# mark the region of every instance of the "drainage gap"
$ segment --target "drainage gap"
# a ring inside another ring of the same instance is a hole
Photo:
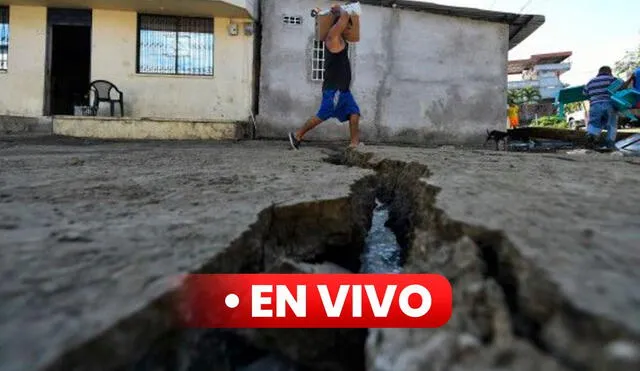
[[[481,368],[480,361],[488,362],[487,369],[495,366],[486,354],[502,354],[506,348],[513,354],[513,367],[547,364],[555,364],[553,369],[578,370],[594,370],[617,369],[603,366],[609,362],[608,358],[621,356],[606,353],[607,344],[636,344],[640,339],[631,330],[591,313],[583,311],[571,304],[545,271],[533,265],[503,233],[451,219],[436,204],[436,196],[441,190],[422,180],[430,175],[425,165],[377,158],[373,155],[349,151],[340,159],[337,155],[327,160],[334,164],[358,167],[375,170],[378,187],[378,199],[389,207],[389,220],[387,224],[396,235],[402,250],[402,266],[404,271],[413,272],[441,273],[451,280],[454,290],[454,319],[442,330],[407,331],[400,336],[401,330],[373,331],[366,351],[368,364],[386,364],[381,370],[401,369],[406,357],[415,357],[414,364],[426,369],[435,369],[435,365],[457,367],[460,357],[455,347],[443,340],[458,336],[461,343],[471,346],[474,336],[480,342],[479,352],[473,364]],[[442,356],[425,350],[433,348],[441,350]]]
[[[388,226],[389,216],[389,206],[384,204],[376,198],[376,206],[373,212],[371,227],[366,238],[364,250],[362,257],[362,266],[360,270],[361,273],[400,273],[402,269],[402,260],[401,262],[402,251],[395,234]]]

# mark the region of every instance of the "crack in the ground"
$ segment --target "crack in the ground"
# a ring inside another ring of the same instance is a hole
[[[116,325],[97,338],[69,351],[47,367],[46,371],[71,370],[94,371],[103,370],[136,371],[199,371],[203,370],[234,371],[261,355],[268,358],[269,354],[293,363],[298,371],[309,369],[316,371],[364,371],[364,345],[367,334],[367,329],[274,330],[235,332],[212,330],[194,331],[180,329],[180,321],[175,312],[177,292],[172,291]],[[353,186],[359,190],[344,198],[306,202],[292,205],[273,205],[262,210],[257,216],[257,220],[228,247],[194,273],[246,273],[275,272],[286,269],[294,269],[304,274],[310,265],[303,262],[317,262],[319,269],[344,269],[339,266],[349,267],[355,273],[359,268],[359,260],[374,205],[374,197],[371,177],[366,177]],[[226,349],[239,347],[243,349],[229,353]],[[245,358],[236,355],[245,351]]]
[[[435,202],[440,189],[423,181],[431,175],[426,165],[374,158],[372,154],[348,152],[331,155],[327,161],[336,165],[360,167],[375,170],[375,175],[366,176],[353,184],[349,197],[282,206],[273,205],[261,211],[252,225],[226,249],[195,273],[248,273],[290,271],[308,272],[308,267],[315,264],[321,269],[340,269],[358,273],[366,233],[369,229],[376,197],[389,206],[388,226],[396,235],[399,245],[403,247],[402,264],[408,272],[442,273],[449,278],[454,288],[454,308],[463,307],[452,321],[464,345],[447,345],[446,335],[435,335],[438,352],[445,353],[451,348],[470,347],[478,338],[483,352],[487,352],[498,343],[508,347],[512,335],[530,345],[532,350],[563,365],[553,370],[607,370],[612,368],[597,368],[605,345],[621,338],[634,339],[623,328],[575,308],[561,294],[559,288],[523,256],[503,232],[490,230],[451,219]],[[168,294],[131,318],[119,324],[102,337],[67,354],[48,370],[92,370],[165,371],[236,370],[242,357],[230,356],[227,350],[233,348],[236,355],[246,351],[247,362],[270,353],[313,371],[408,370],[402,367],[374,367],[364,359],[365,348],[374,359],[385,336],[373,330],[366,344],[367,330],[328,329],[324,330],[248,330],[232,334],[207,331],[185,334],[176,329],[176,323],[170,314],[172,295]],[[515,356],[500,348],[492,365],[507,368]],[[564,343],[549,337],[547,329],[552,325],[566,336],[560,338]],[[403,353],[409,345],[401,343],[394,353]],[[456,362],[456,356],[451,353],[445,362]],[[422,343],[417,354],[427,354]],[[136,352],[144,348],[145,357]],[[158,341],[149,350],[148,343]],[[132,363],[131,357],[142,361]]]
[[[530,344],[542,354],[554,359],[566,369],[575,370],[613,369],[602,365],[606,356],[602,350],[606,345],[622,339],[631,344],[638,344],[637,336],[627,331],[621,326],[575,307],[561,293],[559,287],[548,278],[547,274],[524,258],[514,244],[500,231],[491,231],[486,228],[450,219],[443,210],[436,207],[436,196],[442,190],[422,180],[430,176],[427,166],[417,163],[409,163],[384,159],[375,159],[373,154],[350,151],[343,156],[337,155],[331,156],[327,161],[337,165],[356,166],[376,171],[379,181],[389,196],[388,201],[395,216],[394,230],[409,248],[408,259],[419,266],[421,261],[426,262],[437,258],[443,244],[471,239],[479,252],[475,253],[483,262],[485,279],[494,281],[500,288],[509,314],[512,334]],[[560,327],[560,332],[570,335],[558,340],[553,338],[551,326]],[[497,342],[492,331],[481,339],[486,343]],[[450,279],[456,292],[456,274],[451,274]],[[579,316],[580,321],[571,320]]]

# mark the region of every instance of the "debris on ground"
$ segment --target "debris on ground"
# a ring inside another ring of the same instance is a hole
[[[616,148],[621,152],[625,154],[625,155],[640,156],[640,133],[635,135],[628,138],[622,140],[616,143]]]

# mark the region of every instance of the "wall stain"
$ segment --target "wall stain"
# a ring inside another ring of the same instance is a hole
[[[386,139],[387,131],[383,130],[383,122],[382,117],[384,113],[384,102],[386,101],[385,97],[388,97],[391,93],[391,89],[387,87],[389,78],[389,76],[393,70],[395,50],[394,45],[394,34],[400,21],[400,15],[399,10],[393,9],[385,24],[380,27],[380,29],[389,31],[385,33],[385,38],[383,42],[386,52],[386,60],[383,64],[382,78],[379,85],[375,100],[376,102],[376,108],[374,116],[373,123],[376,129],[376,140],[382,140]]]

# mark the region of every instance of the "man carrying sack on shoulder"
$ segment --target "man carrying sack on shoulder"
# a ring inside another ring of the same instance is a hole
[[[305,123],[301,129],[294,133],[289,133],[289,140],[293,149],[298,150],[305,134],[330,118],[335,118],[342,122],[349,121],[351,141],[350,148],[356,148],[359,144],[359,131],[360,109],[351,92],[351,82],[352,78],[351,65],[348,54],[349,47],[348,42],[358,42],[360,29],[359,18],[361,13],[359,2],[351,2],[343,6],[335,4],[328,12],[314,11],[317,16],[316,27],[317,39],[323,41],[325,45],[325,55],[324,78],[322,89],[322,100],[318,112]],[[335,101],[337,95],[337,104]]]

